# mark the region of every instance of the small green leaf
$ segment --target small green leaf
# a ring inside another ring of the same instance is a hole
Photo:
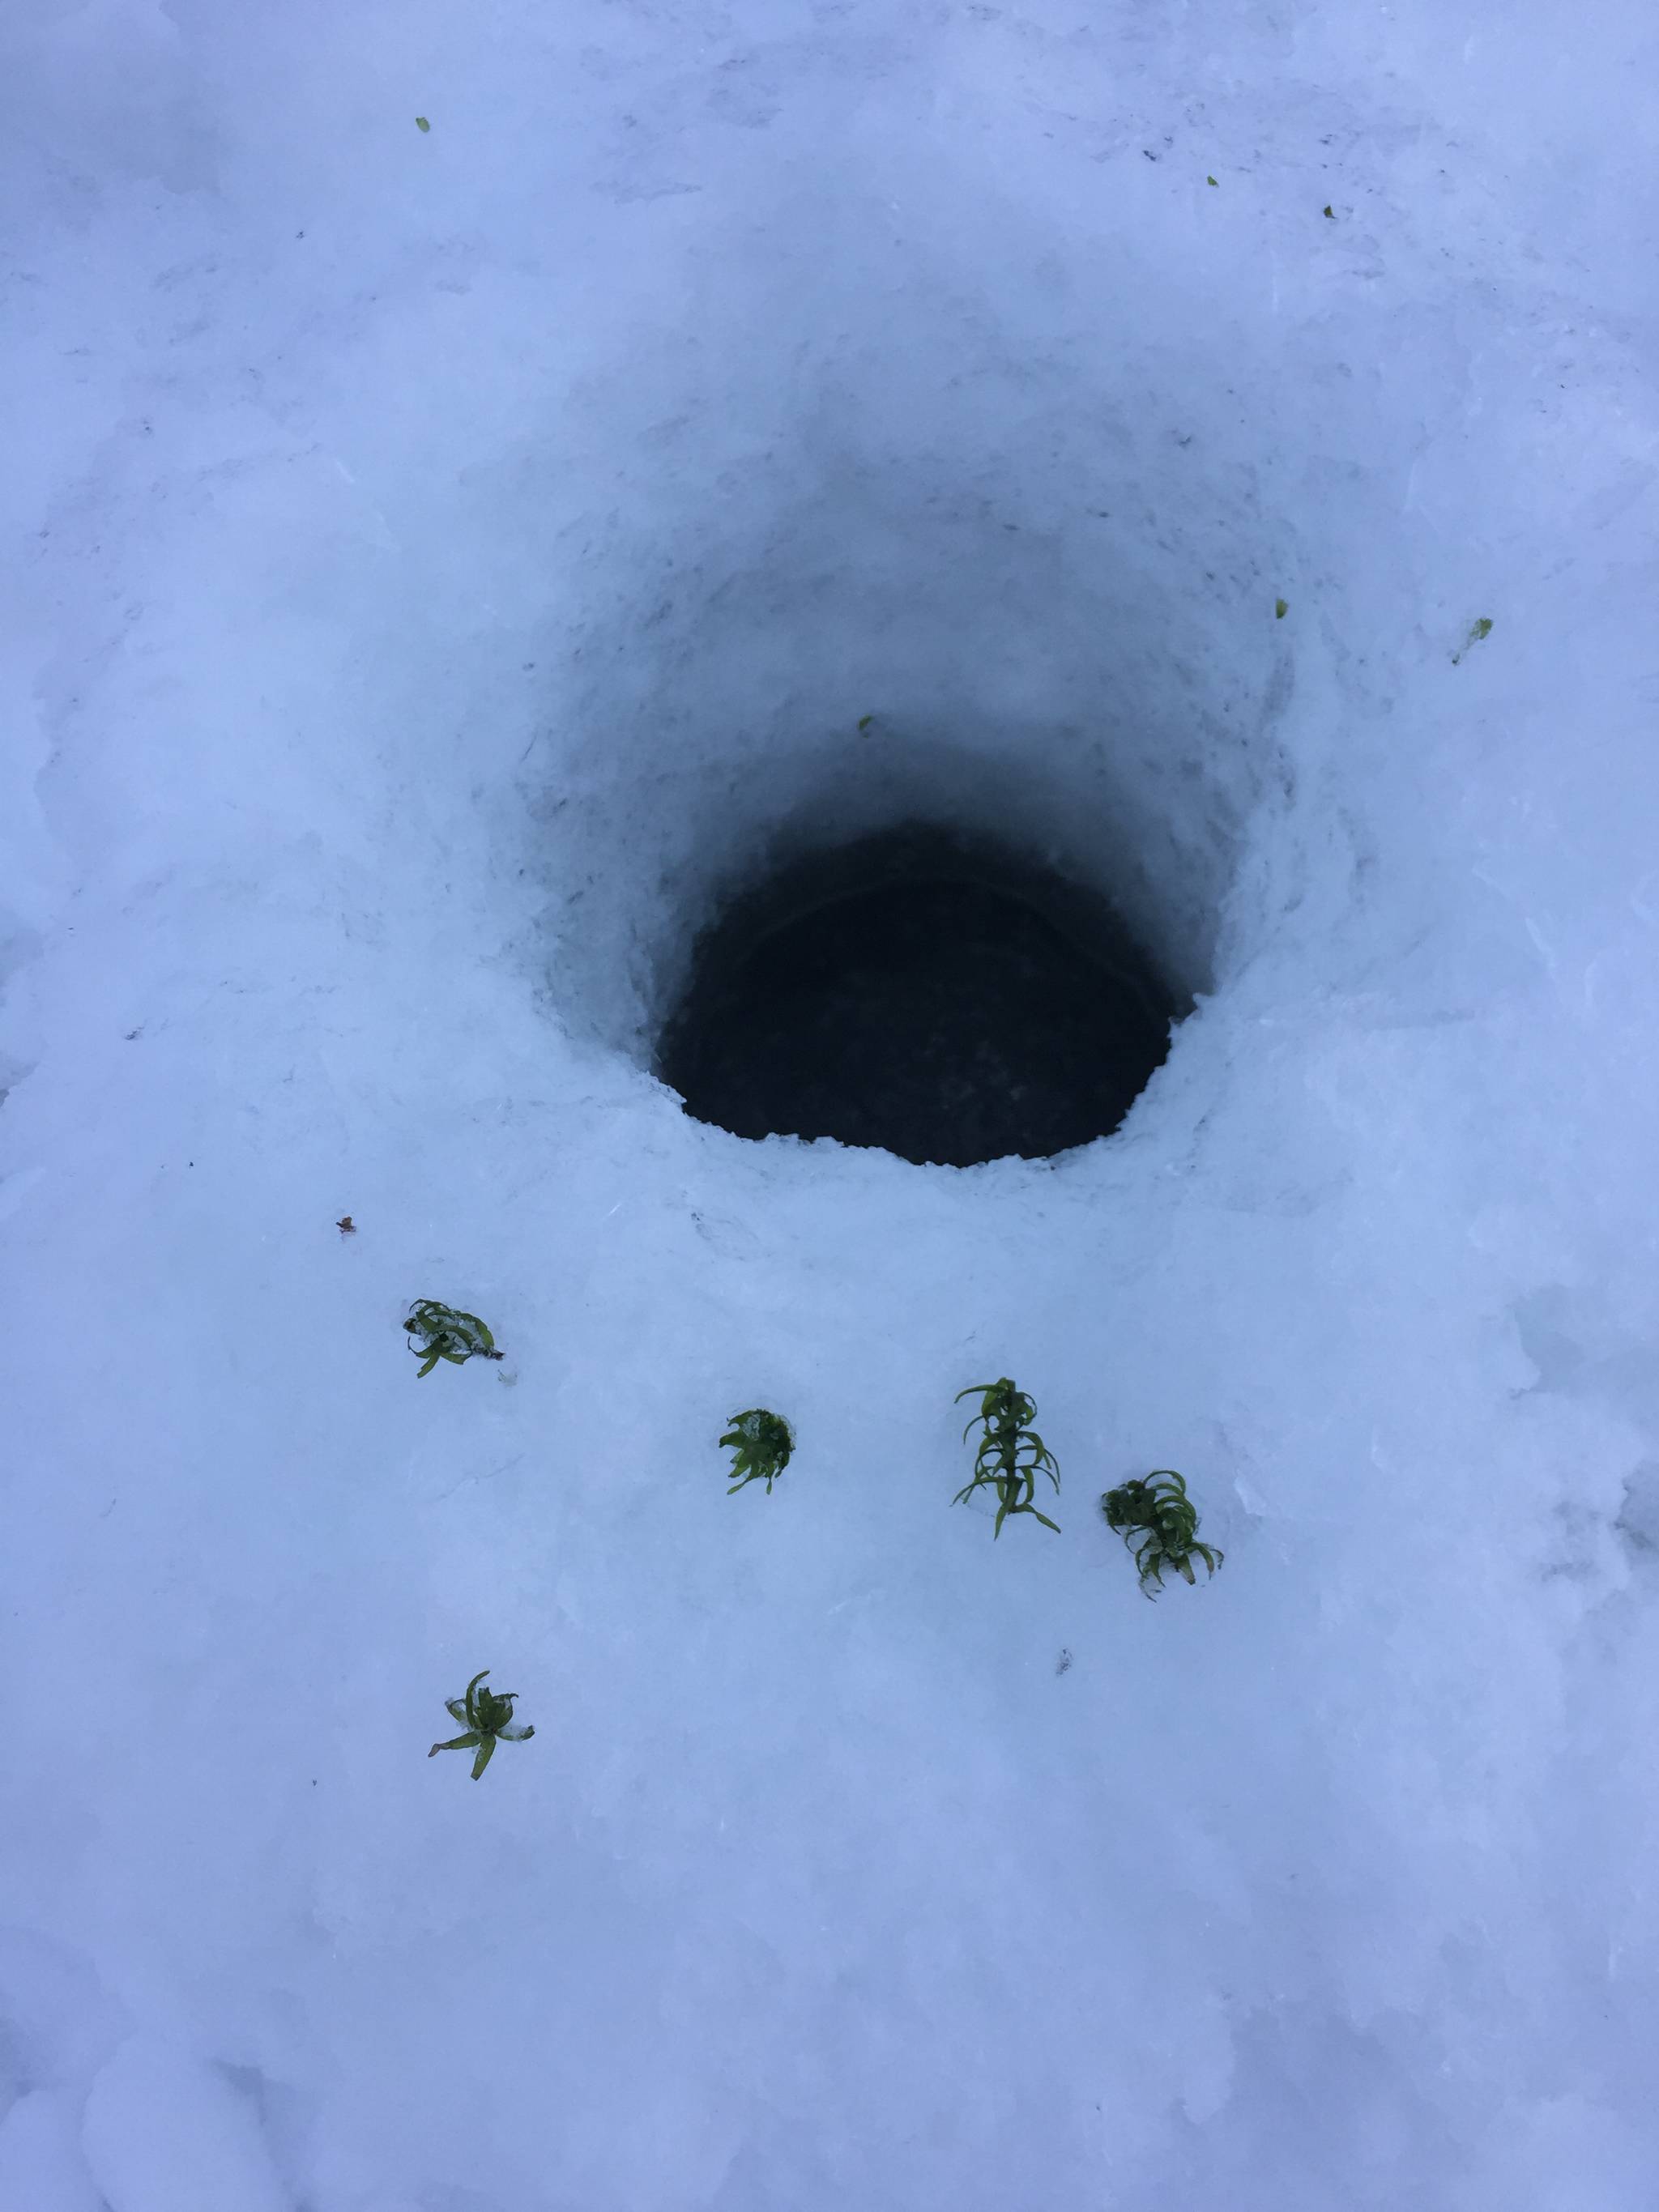
[[[1275,600],[1275,618],[1282,620],[1288,612],[1288,602],[1281,597]]]
[[[874,719],[873,714],[867,714],[859,718],[857,725],[858,730],[862,732],[867,730],[871,726]]]
[[[1490,635],[1493,627],[1493,621],[1490,618],[1483,617],[1478,619],[1473,625],[1470,635],[1470,642],[1482,641]]]
[[[1323,209],[1322,213],[1326,218],[1334,220],[1334,210],[1330,204],[1327,204]]]
[[[417,116],[415,119],[417,128],[423,133],[429,132],[430,125],[428,119],[423,116]]]
[[[1218,180],[1212,175],[1206,175],[1206,184],[1211,186],[1217,186]]]

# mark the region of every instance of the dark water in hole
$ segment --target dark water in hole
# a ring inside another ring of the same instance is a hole
[[[866,868],[878,878],[815,897],[805,911],[776,918],[781,898],[732,915],[701,945],[692,987],[664,1036],[658,1069],[695,1117],[747,1138],[782,1133],[884,1149],[913,1162],[967,1165],[1012,1154],[1045,1158],[1113,1131],[1166,1054],[1174,1006],[1110,922],[1079,933],[1018,892],[955,866],[945,872],[937,851],[890,844]]]

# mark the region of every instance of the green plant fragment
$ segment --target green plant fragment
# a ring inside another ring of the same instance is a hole
[[[768,1495],[793,1455],[793,1434],[785,1419],[763,1408],[753,1408],[730,1416],[728,1430],[719,1439],[720,1447],[732,1449],[733,1457],[728,1497],[754,1480],[763,1480]]]
[[[487,1325],[475,1315],[428,1299],[415,1301],[403,1327],[413,1340],[408,1348],[421,1359],[416,1379],[427,1376],[441,1359],[458,1365],[474,1357],[498,1361],[503,1358]]]
[[[1288,612],[1288,602],[1281,597],[1275,600],[1275,619],[1282,620]]]
[[[430,125],[428,119],[423,116],[417,116],[415,119],[417,128],[423,133],[429,132]]]
[[[998,1499],[993,1539],[1000,1537],[1005,1520],[1012,1514],[1029,1514],[1054,1533],[1060,1533],[1058,1525],[1034,1505],[1036,1474],[1045,1474],[1057,1494],[1060,1486],[1057,1464],[1030,1423],[1035,1419],[1036,1403],[1006,1376],[994,1383],[971,1386],[957,1395],[957,1401],[978,1394],[981,1410],[963,1427],[963,1441],[976,1424],[985,1431],[977,1448],[973,1476],[951,1503],[963,1503],[981,1488],[993,1489]]]
[[[472,1678],[463,1698],[446,1699],[445,1705],[452,1717],[465,1724],[465,1732],[454,1738],[431,1745],[428,1758],[441,1751],[472,1749],[476,1752],[471,1778],[480,1779],[498,1741],[522,1741],[534,1737],[534,1726],[513,1724],[513,1707],[518,1693],[497,1693],[481,1687],[489,1670],[484,1669]]]
[[[1202,1560],[1212,1576],[1224,1559],[1224,1553],[1197,1540],[1198,1515],[1187,1493],[1184,1479],[1173,1470],[1159,1469],[1103,1494],[1101,1504],[1109,1526],[1121,1532],[1138,1566],[1142,1594],[1151,1599],[1163,1588],[1163,1572],[1172,1567],[1190,1584],[1195,1584],[1191,1562],[1195,1557]]]

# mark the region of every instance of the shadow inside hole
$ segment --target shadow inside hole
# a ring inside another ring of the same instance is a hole
[[[683,1097],[688,1114],[742,1137],[791,1134],[883,1149],[915,1163],[966,1166],[1011,1155],[1048,1158],[1114,1131],[1168,1052],[1170,1026],[1185,1012],[1100,896],[1030,862],[941,831],[914,825],[788,864],[758,890],[736,900],[697,942],[684,997],[662,1031],[655,1073]]]

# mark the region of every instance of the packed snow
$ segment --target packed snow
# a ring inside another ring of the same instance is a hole
[[[1644,0],[1334,8],[1304,0],[1057,0],[401,1],[36,0],[4,27],[9,572],[0,793],[7,1763],[0,1844],[0,2209],[33,2212],[1644,2212],[1657,2200],[1659,1682],[1659,994],[1654,30]],[[742,1140],[689,1119],[652,1064],[699,927],[772,858],[915,815],[1006,836],[1104,887],[1195,1009],[1119,1133],[1054,1160],[933,1169],[828,1141]],[[1060,1466],[1060,1534],[950,1503],[970,1472],[958,1390],[1014,1376]],[[1156,1468],[1182,1472],[1222,1566],[1146,1603],[1100,1492]],[[444,1705],[483,1668],[533,1729],[472,1783]],[[506,1356],[417,1375],[400,1323],[420,1297],[481,1315]],[[749,1407],[784,1415],[799,1441],[776,1489],[727,1495],[719,1433]]]

